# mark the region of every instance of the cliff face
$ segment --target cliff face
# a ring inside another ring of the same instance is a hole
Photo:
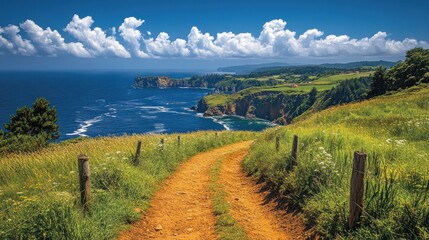
[[[134,85],[136,87],[142,88],[159,87],[172,87],[174,84],[174,80],[173,80],[170,78],[161,76],[157,76],[155,77],[139,77],[135,78]]]
[[[151,76],[147,77],[137,77],[135,78],[133,86],[140,88],[164,87],[185,87],[206,88],[210,88],[214,87],[212,86],[205,81],[195,81],[191,79],[174,79],[164,76]]]
[[[280,124],[287,124],[291,122],[293,118],[301,114],[304,109],[305,112],[306,101],[308,97],[308,94],[297,94],[289,95],[268,93],[261,93],[248,95],[234,101],[224,106],[208,106],[208,105],[204,98],[199,101],[197,107],[197,111],[204,114],[204,116],[236,115],[237,115],[249,118],[255,117],[265,119]]]

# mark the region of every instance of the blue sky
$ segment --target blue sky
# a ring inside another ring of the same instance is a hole
[[[19,1],[0,1],[0,69],[39,69],[43,70],[72,69],[215,69],[219,66],[255,63],[278,62],[301,63],[343,62],[359,60],[397,60],[402,58],[406,50],[415,47],[428,47],[429,33],[427,26],[428,1],[385,1],[321,1],[268,1],[231,1],[131,1],[84,1],[23,0]]]

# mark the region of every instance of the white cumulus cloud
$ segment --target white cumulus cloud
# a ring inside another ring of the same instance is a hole
[[[30,56],[35,54],[36,50],[32,43],[29,40],[23,39],[19,33],[20,31],[19,27],[14,25],[9,25],[9,26],[2,28],[0,28],[0,35],[1,39],[0,40],[1,44],[0,46],[3,46],[9,50],[14,54],[20,54],[26,56]]]
[[[125,18],[124,21],[119,28],[119,31],[121,36],[132,48],[133,53],[138,57],[144,58],[149,57],[145,52],[141,50],[140,44],[142,39],[142,35],[140,31],[136,29],[141,26],[144,22],[144,20],[138,19],[134,17],[128,17],[130,18]]]
[[[59,54],[69,54],[79,57],[112,57],[128,58],[132,57],[147,58],[242,58],[250,57],[267,58],[304,57],[353,57],[376,56],[403,55],[407,50],[417,47],[429,48],[428,42],[408,38],[401,40],[390,39],[386,32],[380,31],[371,36],[358,39],[347,35],[337,35],[327,34],[317,29],[309,29],[300,34],[287,28],[287,22],[281,19],[275,19],[263,24],[260,34],[254,35],[248,32],[238,33],[228,32],[212,33],[204,32],[195,26],[191,28],[189,33],[183,38],[172,39],[167,32],[160,32],[157,36],[145,28],[146,37],[143,35],[140,29],[145,21],[135,17],[126,17],[119,27],[113,26],[104,30],[98,27],[92,27],[94,21],[90,15],[82,18],[75,14],[72,19],[63,30],[74,38],[76,42],[67,42],[57,30],[49,28],[43,29],[30,19],[18,26],[12,25],[0,28],[0,49],[6,49],[13,53],[27,56],[36,55],[55,56]],[[120,39],[115,38],[116,34],[120,35]],[[22,29],[25,35],[19,35]]]
[[[106,36],[105,32],[101,28],[97,27],[91,30],[91,26],[94,22],[91,16],[89,16],[82,18],[75,14],[73,17],[71,22],[69,22],[64,30],[70,34],[82,43],[88,51],[92,53],[92,55],[97,56],[114,56],[126,58],[130,58],[131,56],[129,52],[118,42],[114,36]]]
[[[65,43],[64,39],[57,30],[52,30],[49,28],[43,29],[31,20],[27,20],[19,26],[25,31],[32,42],[40,52],[45,55],[51,56],[55,56],[60,53],[66,52],[78,57],[91,57],[91,54],[84,48],[82,43],[78,42]]]
[[[187,47],[187,42],[182,39],[177,39],[172,42],[168,34],[162,31],[155,39],[153,38],[146,39],[144,40],[148,53],[153,57],[186,57],[190,55],[190,51]]]

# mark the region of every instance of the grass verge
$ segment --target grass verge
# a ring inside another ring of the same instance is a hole
[[[114,239],[119,231],[125,229],[127,225],[139,219],[139,213],[135,212],[136,207],[144,211],[149,207],[149,201],[161,182],[172,173],[179,166],[181,162],[198,153],[227,144],[254,138],[254,133],[246,132],[219,132],[216,136],[214,132],[207,131],[187,134],[181,134],[181,146],[177,145],[177,135],[141,135],[117,137],[105,137],[74,140],[54,145],[35,153],[27,154],[11,154],[0,158],[0,239]],[[86,154],[90,160],[92,190],[91,213],[84,218],[80,205],[77,166],[77,156],[81,153]],[[139,166],[133,166],[132,161],[138,140],[142,140],[142,152]],[[164,145],[160,145],[160,138],[164,138]]]
[[[244,162],[245,170],[264,181],[279,198],[302,209],[305,222],[309,226],[314,226],[317,234],[323,239],[429,239],[429,104],[429,89],[427,84],[390,95],[359,103],[334,107],[313,115],[292,125],[268,130],[256,141]],[[359,226],[353,230],[348,229],[350,179],[352,170],[353,152],[363,149],[368,155],[365,177],[364,210]],[[288,170],[293,134],[299,135],[298,165],[291,170]],[[275,155],[275,137],[280,136],[280,151]]]
[[[223,185],[219,181],[219,177],[222,165],[224,158],[220,158],[214,163],[212,168],[210,172],[210,182],[209,189],[213,204],[213,211],[216,218],[216,222],[215,229],[220,238],[224,240],[243,240],[247,239],[244,229],[240,225],[233,217],[230,212],[230,207],[228,203],[225,198],[227,194],[224,189]]]

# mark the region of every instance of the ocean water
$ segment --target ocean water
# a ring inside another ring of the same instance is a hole
[[[126,72],[0,72],[0,123],[9,122],[11,114],[14,114],[17,108],[25,105],[30,106],[37,97],[45,97],[57,110],[60,129],[60,141],[81,136],[98,136],[117,135],[137,133],[175,133],[202,130],[248,130],[259,131],[271,126],[270,122],[263,120],[251,120],[232,116],[209,118],[205,118],[190,109],[202,97],[211,91],[207,89],[168,88],[134,89],[132,85],[135,76],[140,75],[146,76],[159,75],[164,75],[176,78],[191,76],[195,73],[170,73],[148,72],[144,73],[130,71]]]

